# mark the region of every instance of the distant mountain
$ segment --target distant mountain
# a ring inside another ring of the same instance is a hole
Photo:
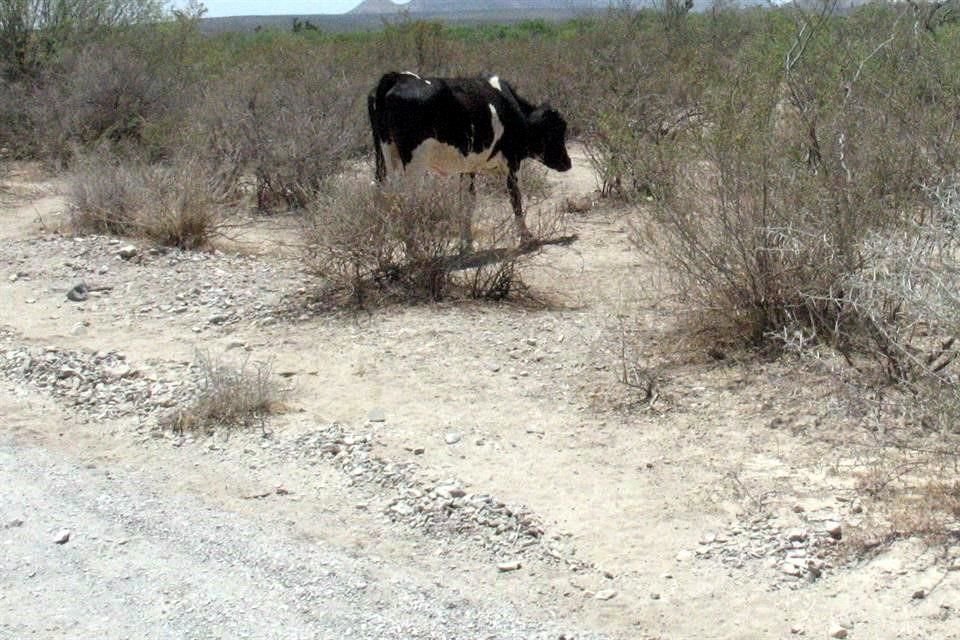
[[[605,10],[612,0],[411,0],[403,5],[398,5],[389,0],[364,0],[347,14],[325,15],[267,15],[202,18],[200,29],[206,33],[249,32],[261,29],[291,30],[295,20],[306,21],[323,30],[335,32],[382,29],[384,24],[405,11],[416,19],[436,20],[451,24],[515,23],[525,20],[561,21],[581,16],[591,12]],[[653,0],[638,0],[634,6],[648,5]],[[696,4],[710,0],[695,0]]]
[[[250,32],[262,29],[291,30],[295,21],[306,22],[325,31],[336,32],[380,30],[405,11],[415,19],[440,21],[444,23],[465,25],[494,23],[507,24],[536,19],[551,21],[561,21],[603,11],[612,4],[618,6],[621,0],[412,0],[399,6],[390,0],[364,0],[347,14],[327,15],[320,14],[306,15],[243,16],[202,18],[200,28],[204,33]],[[770,6],[770,0],[731,0],[739,7]],[[852,7],[871,0],[841,0],[837,13],[844,14]],[[715,0],[694,0],[694,11],[706,11]],[[650,7],[663,0],[632,0],[633,8]],[[821,1],[817,0],[772,0],[776,3],[793,2],[800,4]]]
[[[346,14],[350,15],[355,15],[384,14],[396,13],[401,11],[407,6],[397,4],[389,0],[363,0],[360,4]]]
[[[412,14],[426,14],[431,15],[459,13],[464,14],[529,11],[536,12],[560,10],[564,12],[605,8],[610,5],[610,0],[411,0],[401,5],[388,0],[364,0],[347,14],[392,14],[406,11]]]

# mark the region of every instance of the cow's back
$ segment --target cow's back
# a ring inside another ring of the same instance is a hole
[[[371,96],[371,117],[376,142],[387,146],[388,163],[391,171],[415,162],[442,173],[467,173],[516,168],[525,153],[526,120],[521,104],[509,85],[495,78],[421,78],[413,73],[392,73],[384,74]]]

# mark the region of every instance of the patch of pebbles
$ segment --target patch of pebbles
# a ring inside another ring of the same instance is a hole
[[[300,260],[279,258],[267,261],[255,257],[214,251],[204,252],[158,247],[141,250],[112,238],[101,236],[67,237],[51,234],[46,236],[13,242],[2,248],[2,262],[8,265],[7,280],[19,287],[36,287],[39,281],[53,279],[59,283],[57,294],[74,305],[97,305],[119,320],[148,317],[179,320],[190,323],[198,331],[211,326],[223,327],[243,322],[265,325],[292,314],[298,300],[306,295],[304,284],[310,280]],[[36,298],[46,293],[35,289],[29,294]]]
[[[833,568],[832,560],[842,533],[840,522],[834,519],[807,522],[804,526],[785,527],[771,514],[762,514],[745,523],[733,526],[723,532],[709,532],[702,537],[693,555],[701,559],[715,559],[730,567],[741,569],[751,563],[759,562],[776,571],[780,578],[780,584],[798,585],[805,581],[814,583],[826,571]]]
[[[194,367],[166,363],[162,365],[170,370],[168,375],[142,371],[127,363],[125,355],[117,351],[88,351],[24,345],[12,331],[0,327],[0,376],[15,388],[27,386],[48,394],[69,406],[80,410],[80,418],[90,420],[118,418],[124,416],[146,416],[193,398],[202,380],[202,373]]]
[[[326,459],[330,461],[350,478],[351,484],[370,485],[390,490],[378,507],[391,522],[401,522],[435,536],[463,536],[469,538],[486,550],[500,557],[526,557],[533,556],[563,561],[579,568],[585,566],[573,556],[573,547],[564,544],[561,536],[546,537],[542,522],[525,507],[508,505],[488,494],[469,492],[456,478],[428,479],[423,477],[417,464],[412,462],[390,462],[372,454],[372,436],[348,433],[341,424],[333,424],[318,431],[303,435],[285,446],[294,457]],[[366,504],[357,508],[369,508]]]

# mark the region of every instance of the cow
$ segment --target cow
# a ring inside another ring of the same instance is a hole
[[[474,177],[476,173],[506,173],[506,185],[521,243],[531,243],[532,237],[526,226],[517,175],[522,161],[527,158],[535,159],[550,168],[561,172],[569,170],[572,164],[565,146],[566,121],[548,102],[536,107],[516,94],[510,84],[497,76],[474,78],[425,78],[411,72],[389,72],[382,77],[368,97],[368,108],[374,142],[377,182],[383,182],[389,174],[429,170],[443,175],[460,174],[470,177],[470,193],[475,194]]]

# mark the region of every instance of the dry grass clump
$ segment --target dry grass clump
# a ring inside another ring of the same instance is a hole
[[[227,363],[204,352],[197,352],[195,359],[195,365],[201,373],[201,382],[195,398],[186,406],[178,409],[167,417],[164,424],[176,431],[222,427],[247,427],[258,424],[262,427],[266,416],[283,411],[285,394],[273,376],[272,365],[268,362],[254,362],[246,358],[238,364]]]
[[[72,173],[70,197],[73,208],[69,223],[75,232],[102,233],[146,238],[162,245],[191,249],[205,246],[217,229],[221,218],[220,208],[211,195],[208,181],[201,167],[190,161],[171,165],[148,164],[136,159],[125,161],[99,154],[80,156]]]
[[[522,286],[518,266],[526,252],[515,248],[518,241],[511,214],[506,211],[473,220],[475,199],[469,195],[465,179],[424,177],[420,179],[393,180],[377,187],[362,179],[343,182],[313,204],[308,219],[306,260],[311,270],[328,282],[331,290],[362,304],[371,300],[434,301],[452,297],[503,299]],[[533,228],[535,233],[544,231],[543,222]]]
[[[857,489],[871,498],[866,512],[855,526],[851,526],[844,535],[845,547],[848,553],[856,556],[887,545],[897,540],[919,538],[931,543],[955,543],[960,537],[960,480],[948,478],[957,475],[954,465],[943,467],[930,466],[921,460],[913,459],[874,468],[859,478]],[[938,475],[941,479],[930,479]]]

